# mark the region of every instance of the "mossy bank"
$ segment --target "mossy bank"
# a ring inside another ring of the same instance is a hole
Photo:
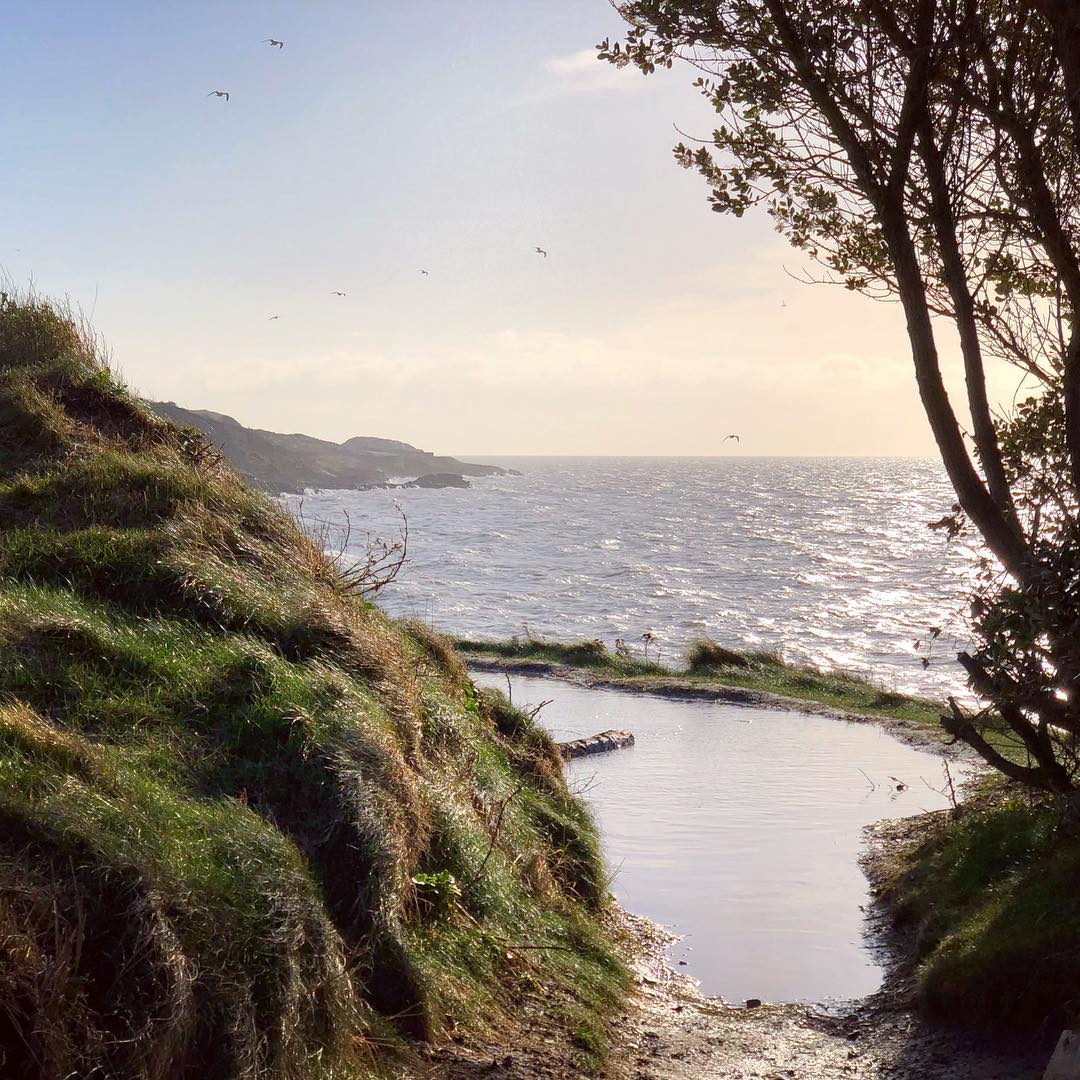
[[[689,648],[684,666],[675,667],[624,653],[610,651],[602,641],[562,642],[538,638],[491,640],[455,638],[453,643],[469,664],[477,668],[568,677],[596,686],[672,696],[718,700],[769,707],[791,707],[851,718],[874,718],[908,741],[940,747],[945,736],[939,721],[944,705],[932,700],[896,692],[853,674],[787,663],[775,652],[733,650],[709,641],[700,641]]]
[[[422,1041],[504,1027],[521,995],[542,993],[556,1023],[578,1034],[582,1055],[597,1062],[627,979],[602,925],[608,896],[593,822],[565,787],[557,754],[547,736],[497,694],[476,694],[455,651],[422,627],[394,622],[355,593],[284,511],[243,485],[199,434],[157,418],[100,364],[88,335],[48,303],[3,299],[0,324],[0,1075],[38,1078],[347,1077],[391,1074]]]
[[[1007,784],[985,783],[954,810],[896,822],[883,822],[873,833],[865,868],[903,943],[901,970],[910,977],[915,1001],[922,1012],[937,1020],[975,1027],[993,1039],[1032,1045],[1052,1043],[1063,1028],[1080,1026],[1080,837],[1053,805],[1028,798]]]

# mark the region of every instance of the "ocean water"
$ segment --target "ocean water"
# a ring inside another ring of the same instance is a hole
[[[399,505],[409,520],[409,562],[395,583],[380,594],[380,602],[393,613],[418,616],[445,632],[480,637],[532,634],[560,639],[602,638],[611,648],[618,637],[640,650],[642,633],[653,633],[663,660],[677,662],[690,641],[704,636],[730,646],[778,649],[786,659],[858,671],[894,689],[938,695],[962,691],[964,682],[954,656],[963,639],[962,613],[973,578],[973,554],[926,526],[949,510],[954,498],[939,462],[919,459],[757,458],[528,458],[488,459],[519,470],[523,475],[477,479],[469,490],[327,491],[287,500],[307,521],[351,522],[350,551],[359,555],[369,536],[396,537]],[[927,642],[930,627],[943,627],[926,669],[914,642]]]

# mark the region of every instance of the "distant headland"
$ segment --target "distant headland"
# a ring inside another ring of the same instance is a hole
[[[230,416],[207,410],[186,409],[172,402],[147,402],[156,413],[180,425],[195,427],[208,436],[235,468],[256,485],[272,493],[301,493],[308,489],[369,489],[383,487],[469,487],[466,477],[504,475],[512,471],[495,466],[464,462],[448,456],[439,456],[397,440],[358,436],[339,444],[302,434],[285,434],[246,427]]]

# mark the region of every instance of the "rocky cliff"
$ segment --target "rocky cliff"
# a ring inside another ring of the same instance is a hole
[[[340,444],[302,434],[285,434],[245,427],[230,416],[206,410],[190,410],[171,402],[149,402],[150,407],[159,415],[183,427],[193,427],[204,433],[247,480],[272,493],[300,493],[309,488],[362,489],[381,486],[392,480],[449,477],[447,484],[426,483],[422,486],[462,486],[459,478],[505,474],[506,470],[494,466],[470,463],[425,451],[400,441],[370,437],[353,437]]]

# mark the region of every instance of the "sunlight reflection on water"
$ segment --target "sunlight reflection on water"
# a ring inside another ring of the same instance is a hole
[[[380,600],[392,613],[420,616],[446,632],[500,638],[523,631],[558,638],[602,637],[610,647],[618,636],[636,644],[645,630],[655,633],[666,660],[675,661],[690,640],[705,635],[730,646],[779,647],[787,659],[860,669],[895,689],[941,694],[963,687],[950,634],[943,635],[930,668],[925,672],[912,644],[932,626],[953,626],[973,578],[971,554],[928,529],[926,522],[942,517],[955,499],[938,462],[911,459],[650,459],[500,458],[525,475],[474,480],[472,489],[310,493],[304,500],[304,515],[334,519],[350,512],[357,551],[367,531],[383,536],[396,533],[395,501],[409,514],[411,564]]]

